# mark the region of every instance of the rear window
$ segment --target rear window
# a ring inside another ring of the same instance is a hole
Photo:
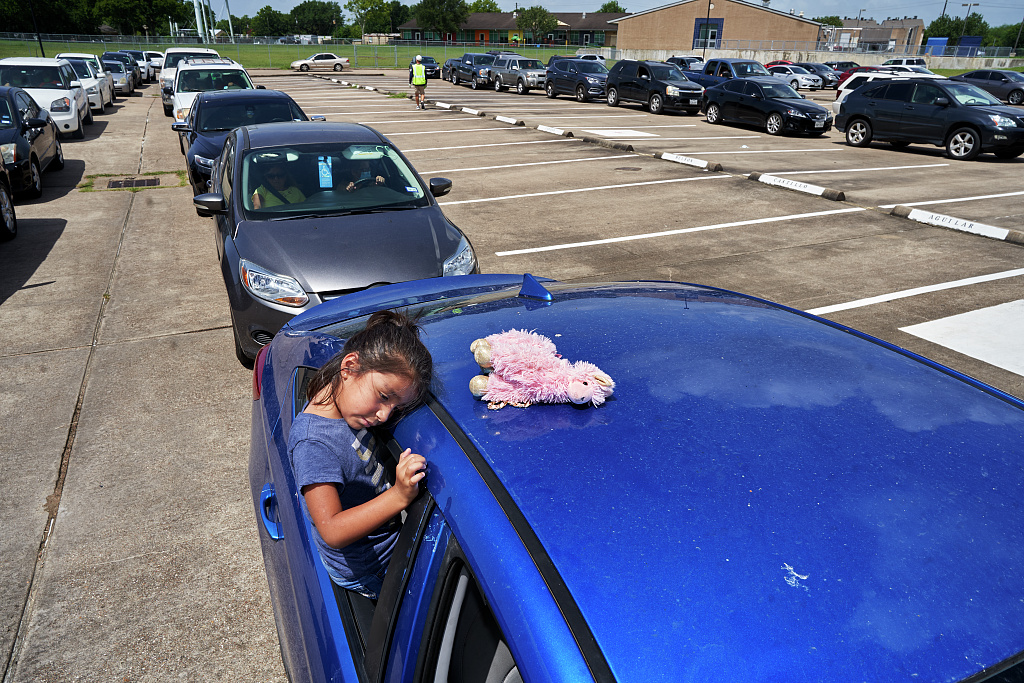
[[[201,69],[194,70],[190,69],[179,72],[176,92],[200,92],[216,90],[253,89],[253,86],[246,72],[236,69]]]
[[[205,52],[177,52],[175,53],[167,54],[164,61],[163,68],[169,68],[176,69],[179,62],[188,59],[216,58],[218,55]]]
[[[277,122],[306,120],[303,114],[296,105],[285,100],[277,99],[269,102],[262,100],[256,101],[234,102],[207,101],[202,103],[196,128],[200,132],[217,132],[228,131],[241,126]]]
[[[58,66],[42,65],[21,66],[13,65],[0,65],[0,85],[25,88],[61,90],[65,88]]]

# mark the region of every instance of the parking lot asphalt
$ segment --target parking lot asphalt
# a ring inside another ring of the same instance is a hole
[[[128,191],[104,190],[108,175],[140,175],[184,170],[184,161],[153,84],[97,120],[83,141],[65,142],[66,169],[45,175],[43,198],[18,204],[19,237],[0,248],[0,319],[4,345],[0,360],[5,437],[0,453],[4,477],[0,572],[5,681],[212,680],[284,680],[246,477],[251,376],[235,361],[226,300],[209,221],[195,216],[188,186]],[[1024,226],[1023,159],[953,162],[936,147],[851,149],[835,130],[822,137],[772,137],[755,128],[707,124],[701,117],[678,114],[651,116],[642,107],[478,90],[431,80],[427,112],[388,94],[410,91],[404,70],[305,75],[254,71],[256,83],[288,91],[308,113],[370,125],[387,135],[426,177],[451,177],[454,189],[438,203],[473,242],[484,272],[527,272],[563,280],[666,279],[724,287],[814,312],[940,362],[1024,398],[1023,246],[889,214],[897,204],[1019,232]],[[846,200],[837,201],[748,179],[750,173],[766,173],[843,192]],[[655,157],[664,152],[722,165],[720,172]],[[808,94],[828,106],[832,92]]]

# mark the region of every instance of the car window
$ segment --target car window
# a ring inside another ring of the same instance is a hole
[[[764,96],[762,89],[758,84],[751,82],[741,81],[743,84],[743,94],[753,97]]]
[[[229,137],[226,143],[222,154],[224,161],[219,170],[220,171],[219,178],[220,192],[224,196],[226,205],[230,205],[230,201],[233,190],[233,177],[235,148],[234,139]]]
[[[208,100],[203,103],[195,128],[197,132],[218,132],[231,130],[240,126],[297,120],[303,120],[302,114],[291,103],[281,100],[269,102],[261,101],[226,102],[215,100]]]
[[[736,62],[732,64],[737,75],[744,77],[755,75],[770,75],[766,69],[758,62]]]
[[[7,99],[0,99],[0,129],[9,129],[15,127],[15,118]]]
[[[489,65],[493,63],[494,59],[493,55],[479,55],[473,58],[472,63],[478,65]]]
[[[945,96],[941,89],[931,84],[917,84],[912,98],[912,102],[920,104],[934,105],[937,99]]]
[[[43,65],[20,66],[16,65],[0,65],[0,84],[17,87],[43,89],[65,89],[60,70],[57,66]]]
[[[723,89],[729,92],[738,93],[744,92],[744,88],[745,82],[741,80],[732,80],[725,82],[722,86]]]
[[[891,82],[885,92],[884,99],[889,100],[906,102],[910,100],[913,90],[913,84],[905,81]]]
[[[987,92],[976,86],[961,82],[954,82],[950,81],[946,86],[952,98],[961,104],[969,106],[996,105],[1000,105],[1001,101],[995,98]]]
[[[666,65],[660,66],[651,66],[651,72],[654,79],[661,80],[687,81],[687,80],[684,74],[675,65]]]
[[[312,216],[339,215],[380,210],[385,211],[420,207],[429,205],[428,195],[413,171],[394,148],[385,144],[322,143],[246,150],[241,166],[246,194],[244,204],[249,220],[270,220]],[[285,177],[285,187],[293,189],[288,201],[268,202],[260,209],[254,209],[253,194],[260,190],[261,197],[276,193],[269,188],[265,175],[283,173]]]
[[[638,66],[637,78],[649,80],[651,76],[650,70],[645,66]]]
[[[580,73],[593,73],[606,74],[610,71],[602,63],[594,61],[586,61],[578,64],[578,69]],[[573,68],[575,71],[576,67],[574,64]]]
[[[520,60],[519,65],[520,69],[540,69],[544,67],[538,60],[534,59],[527,59],[525,60]]]
[[[15,98],[15,105],[19,111],[22,119],[33,118],[39,117],[41,113],[40,107],[36,103],[26,92],[18,92]]]
[[[761,84],[760,86],[766,99],[800,99],[800,95],[789,85],[780,81],[776,84]]]
[[[1008,78],[1011,81],[1024,82],[1024,73],[1011,71],[1006,71],[997,75]]]
[[[885,91],[888,87],[889,83],[883,83],[883,84],[863,89],[863,96],[868,98],[883,99],[885,98]]]

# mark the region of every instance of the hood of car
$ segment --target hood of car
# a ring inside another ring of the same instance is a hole
[[[214,159],[219,157],[224,145],[224,142],[230,131],[217,131],[219,132],[198,133],[188,152],[192,155],[197,154],[206,158]]]
[[[816,114],[825,113],[831,113],[831,110],[821,105],[806,99],[798,98],[781,98],[772,100],[806,113],[812,113]]]
[[[977,106],[961,105],[961,108],[977,112],[982,115],[998,115],[1011,118],[1017,121],[1019,125],[1024,124],[1024,111],[1018,107],[1003,105],[985,105]]]
[[[428,304],[423,335],[443,387],[443,406],[480,452],[550,558],[618,681],[630,683],[658,680],[829,681],[959,681],[1024,650],[1024,571],[1024,504],[1019,492],[1024,482],[1019,456],[1024,442],[1024,412],[1019,402],[896,348],[806,314],[720,290],[670,283],[548,284],[550,302],[511,291],[459,296]],[[468,347],[474,339],[512,328],[533,330],[551,339],[564,359],[593,362],[616,382],[613,396],[602,406],[541,405],[492,411],[465,388],[479,370]],[[431,437],[396,427],[398,441],[431,458]],[[305,315],[321,317],[358,307],[356,294]],[[428,475],[434,494],[448,496],[443,468]]]
[[[307,292],[330,292],[366,287],[378,283],[388,283],[440,276],[445,259],[454,253],[461,236],[444,217],[439,208],[435,205],[424,208],[373,214],[274,221],[240,222],[235,238],[235,246],[240,256],[274,272],[294,277]]]
[[[671,80],[660,81],[667,86],[673,86],[681,90],[694,91],[702,91],[703,87],[696,83],[689,80],[685,81],[675,80]]]

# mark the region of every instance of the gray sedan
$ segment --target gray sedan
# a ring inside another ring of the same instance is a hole
[[[1019,105],[1024,103],[1024,73],[1010,70],[994,70],[984,69],[970,72],[952,77],[952,80],[959,80],[977,86],[1012,105]]]
[[[200,215],[214,215],[219,258],[227,290],[238,360],[249,367],[259,351],[290,318],[324,301],[379,285],[416,279],[478,273],[477,259],[468,238],[445,217],[434,198],[450,192],[451,180],[435,177],[425,184],[401,153],[375,130],[358,124],[287,122],[242,127],[230,132],[213,172],[212,193],[196,195],[193,200]]]

